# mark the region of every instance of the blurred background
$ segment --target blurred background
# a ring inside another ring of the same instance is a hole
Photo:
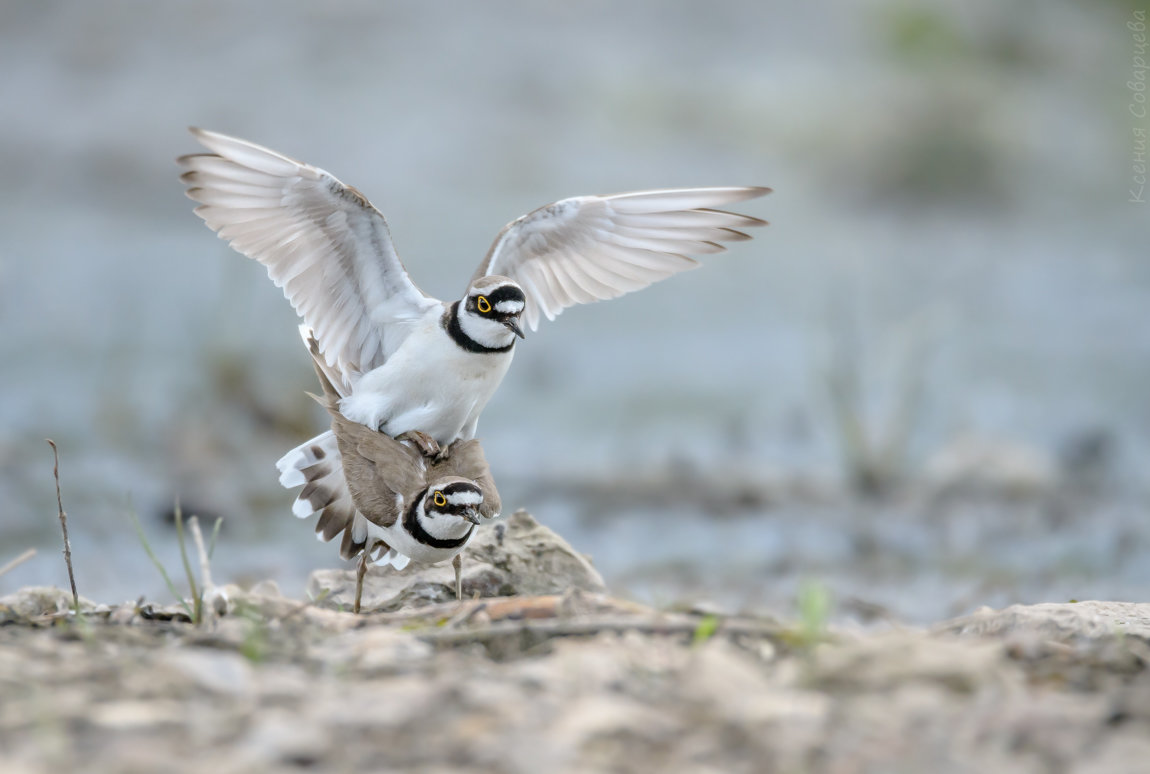
[[[984,604],[1150,596],[1150,208],[1136,195],[1148,121],[1138,117],[1137,23],[1147,4],[1080,0],[772,3],[226,3],[109,2],[4,3],[0,13],[0,344],[0,564],[33,546],[39,556],[0,579],[0,592],[35,583],[65,585],[49,446],[55,439],[80,594],[100,601],[169,596],[131,526],[134,513],[162,561],[177,567],[172,506],[224,523],[214,561],[216,581],[277,580],[286,594],[300,597],[310,570],[340,565],[337,552],[290,515],[292,494],[278,487],[273,461],[326,424],[304,391],[316,389],[292,310],[258,264],[233,252],[193,215],[173,158],[199,149],[185,130],[194,124],[237,135],[322,167],[363,191],[388,217],[397,248],[418,284],[435,296],[455,299],[501,226],[524,212],[568,195],[696,185],[771,185],[774,195],[738,207],[773,224],[696,271],[619,300],[570,310],[526,340],[478,428],[508,508],[524,507],[591,556],[615,591],[661,605],[684,601],[789,613],[804,581],[826,585],[841,617],[930,621]]]

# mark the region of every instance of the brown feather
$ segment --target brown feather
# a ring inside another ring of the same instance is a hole
[[[485,518],[491,518],[501,513],[501,500],[488,464],[478,440],[472,439],[464,441],[457,441],[450,446],[447,459],[433,463],[427,473],[427,481],[433,481],[450,476],[455,476],[475,482],[483,492],[484,500],[479,512]]]
[[[322,476],[318,476],[315,480],[311,480],[306,484],[296,499],[307,500],[314,511],[319,511],[335,502],[339,497],[339,493],[324,485],[321,480]]]
[[[355,510],[341,507],[340,493],[323,486],[324,474],[311,477],[300,498],[306,496],[316,509],[325,507],[316,531],[329,541],[342,530],[341,555],[350,559],[366,549],[365,541],[357,541],[352,536],[356,511],[364,518],[380,526],[391,526],[401,517],[403,509],[420,496],[430,483],[446,484],[455,481],[475,482],[485,497],[479,512],[488,519],[500,514],[501,502],[481,447],[477,440],[459,441],[450,447],[447,460],[431,461],[413,447],[344,417],[339,410],[340,393],[327,372],[314,335],[307,342],[323,392],[321,396],[313,396],[330,414],[334,433],[342,460],[342,471]]]
[[[403,504],[408,503],[426,487],[421,454],[384,434],[345,418],[338,409],[340,395],[324,368],[317,341],[312,336],[308,344],[323,392],[317,399],[329,412],[341,456],[345,481],[355,506],[364,517],[381,526],[391,526],[401,515],[396,495],[401,495]]]
[[[341,542],[340,553],[341,557],[345,559],[351,559],[359,555],[365,548],[365,541],[358,541],[354,539],[353,532],[353,522],[349,519],[345,524],[343,530],[343,537]]]
[[[326,507],[321,513],[316,525],[316,534],[321,535],[325,543],[329,541],[350,525],[351,518],[347,518],[347,514],[342,512],[337,508]],[[354,518],[354,512],[350,516]]]

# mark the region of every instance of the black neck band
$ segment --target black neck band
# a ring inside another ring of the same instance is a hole
[[[478,353],[504,353],[510,351],[514,345],[514,341],[503,347],[488,347],[471,338],[463,329],[459,321],[459,303],[457,300],[449,309],[444,318],[443,324],[447,332],[457,345],[469,352]]]
[[[416,498],[406,512],[403,523],[410,535],[419,543],[438,549],[457,549],[463,546],[470,537],[474,526],[470,527],[465,535],[459,538],[451,539],[436,538],[426,531],[417,517],[417,510],[422,498]]]

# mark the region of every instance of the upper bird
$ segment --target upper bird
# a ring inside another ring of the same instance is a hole
[[[568,306],[616,297],[699,264],[688,255],[723,252],[722,242],[748,240],[743,228],[765,225],[763,220],[714,208],[762,196],[771,190],[763,187],[723,187],[655,190],[604,196],[582,196],[560,200],[513,220],[499,233],[459,301],[443,302],[428,296],[413,283],[395,252],[385,218],[360,192],[326,172],[250,142],[194,127],[190,132],[212,153],[181,156],[188,196],[201,204],[194,211],[237,251],[260,262],[317,337],[332,381],[342,379],[347,396],[339,403],[343,416],[394,436],[421,430],[442,446],[475,436],[478,417],[510,365],[521,321],[535,331],[542,315],[552,319]],[[283,459],[306,457],[309,441]]]

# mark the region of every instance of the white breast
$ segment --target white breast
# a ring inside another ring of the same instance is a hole
[[[433,564],[451,559],[465,547],[466,543],[458,549],[451,549],[435,548],[417,541],[403,528],[401,519],[393,525],[388,527],[381,527],[373,523],[368,523],[368,532],[370,537],[375,540],[381,540],[393,549],[415,561],[427,564]],[[474,536],[477,530],[472,529],[467,542]]]
[[[440,325],[441,309],[430,312],[384,365],[362,376],[354,386],[352,395],[341,402],[341,412],[348,418],[371,427],[378,427],[393,437],[411,430],[421,430],[443,445],[473,434],[479,415],[502,380],[512,360],[513,350],[503,353],[473,353],[460,348]]]

